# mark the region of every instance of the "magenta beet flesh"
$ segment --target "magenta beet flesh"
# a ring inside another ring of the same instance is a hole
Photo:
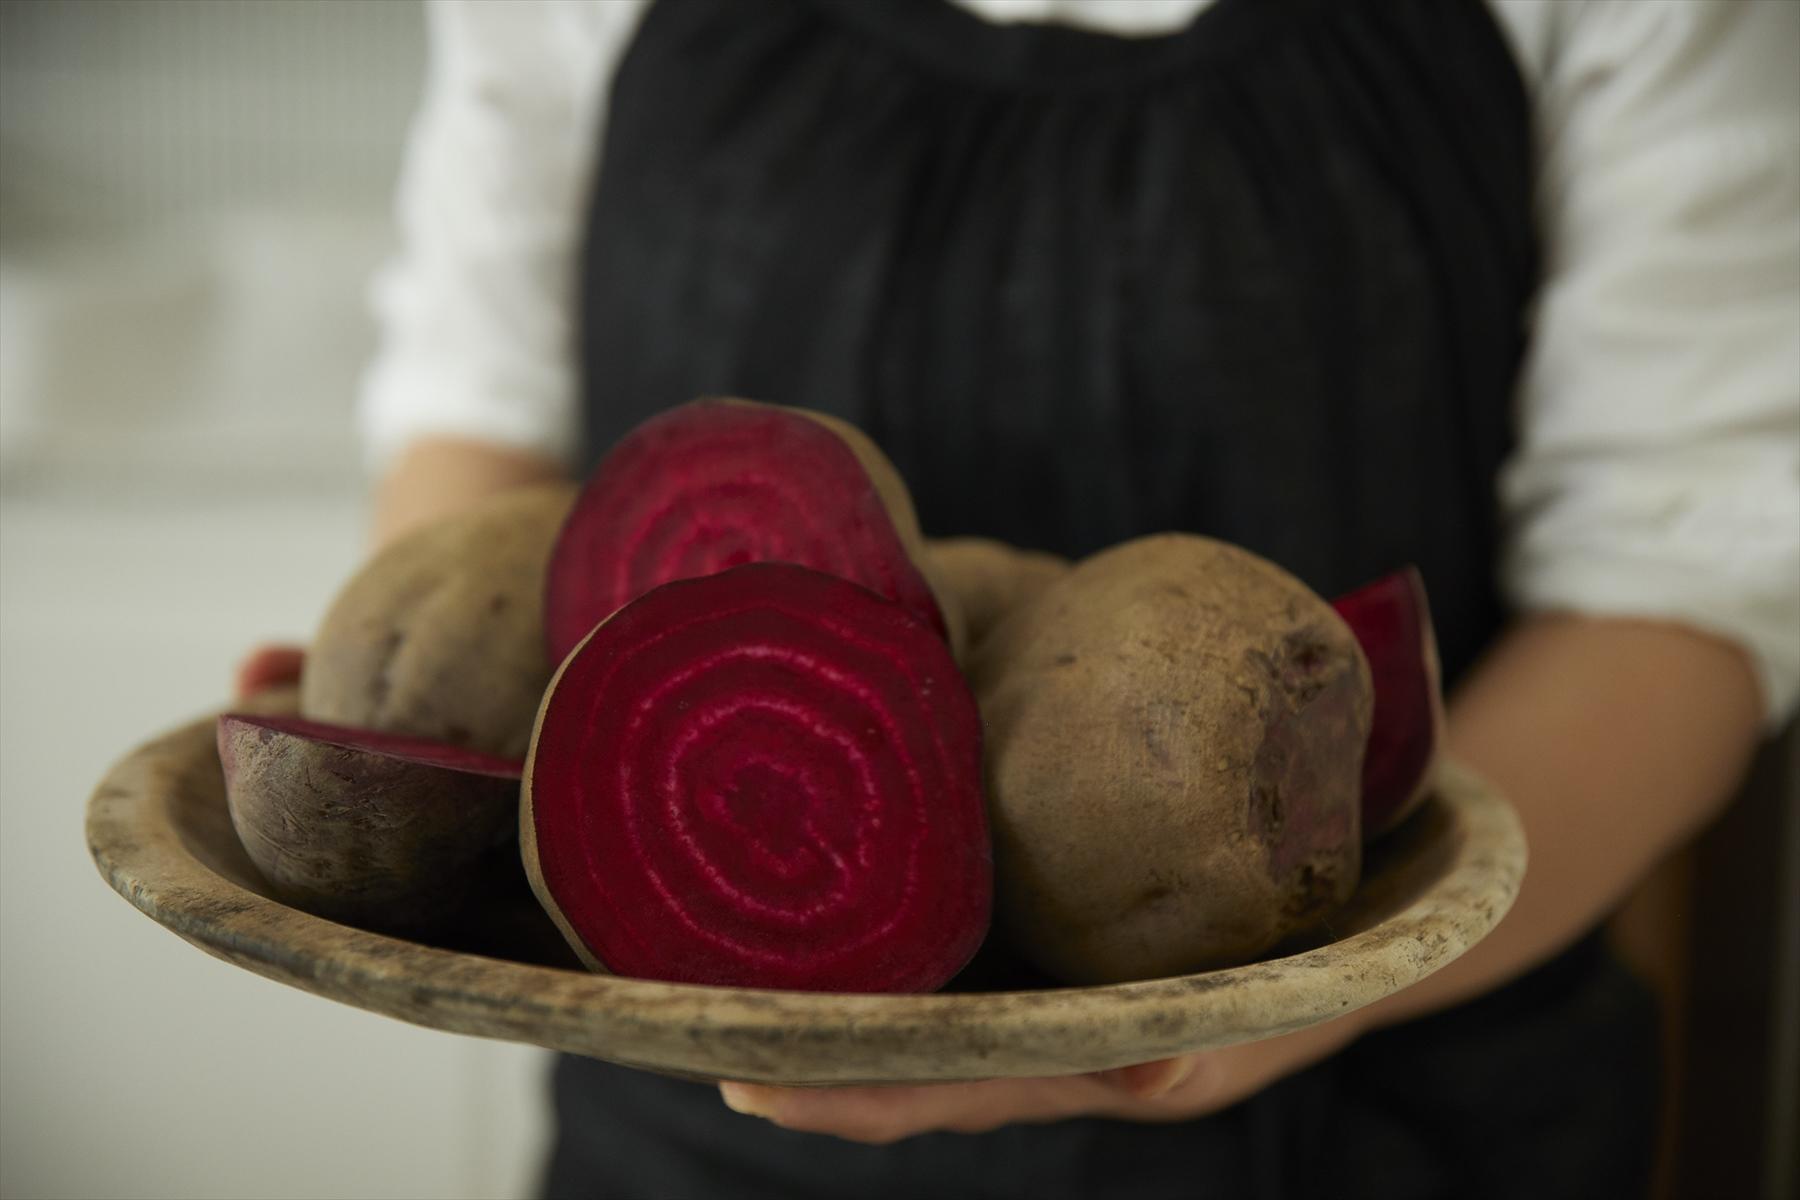
[[[755,562],[789,562],[852,580],[900,604],[943,635],[945,625],[929,586],[909,556],[879,491],[845,440],[819,422],[787,409],[721,401],[701,401],[677,408],[643,423],[616,445],[585,485],[563,528],[551,559],[546,600],[546,635],[552,662],[558,662],[598,623],[629,601],[661,584]]]
[[[924,991],[943,985],[970,959],[987,931],[991,907],[991,855],[981,788],[980,720],[973,699],[942,638],[906,610],[853,583],[791,565],[761,564],[659,587],[619,610],[565,661],[540,713],[526,778],[525,861],[539,897],[584,958],[617,974],[692,983],[851,992]]]
[[[1444,718],[1438,656],[1423,582],[1416,568],[1407,567],[1335,600],[1333,606],[1357,636],[1370,666],[1374,691],[1373,721],[1363,768],[1362,825],[1365,841],[1391,829],[1421,801],[1429,790],[1431,770],[1443,741]]]

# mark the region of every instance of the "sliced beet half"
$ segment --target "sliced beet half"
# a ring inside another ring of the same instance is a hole
[[[1362,825],[1365,841],[1396,826],[1428,793],[1433,767],[1444,741],[1445,721],[1437,647],[1422,576],[1410,566],[1379,579],[1334,601],[1334,608],[1356,634],[1370,666],[1374,690],[1373,723],[1363,765]]]
[[[794,565],[761,563],[656,588],[609,617],[564,662],[541,708],[526,775],[520,839],[526,869],[540,900],[590,966],[624,975],[680,982],[842,992],[927,991],[943,985],[970,959],[988,930],[993,872],[981,783],[981,726],[974,700],[943,640],[916,616],[859,585]]]
[[[218,743],[231,819],[245,850],[283,899],[316,915],[390,933],[427,931],[452,915],[479,879],[485,863],[516,831],[522,764],[448,744],[290,717],[227,713],[218,719]]]
[[[545,606],[547,644],[552,662],[559,662],[597,624],[626,603],[662,584],[756,562],[788,562],[852,580],[900,604],[946,638],[950,625],[919,563],[924,561],[923,543],[909,495],[891,463],[860,430],[822,414],[726,399],[698,401],[670,410],[638,426],[614,447],[587,481],[562,529],[551,557]]]

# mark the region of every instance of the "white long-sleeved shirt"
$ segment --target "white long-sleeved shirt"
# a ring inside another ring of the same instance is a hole
[[[1519,444],[1499,483],[1508,536],[1500,576],[1514,607],[1679,621],[1742,644],[1756,665],[1771,725],[1786,719],[1800,697],[1800,70],[1800,2],[1778,0],[1488,0],[1533,96],[1539,173],[1538,218],[1548,255],[1516,401]],[[573,277],[611,75],[650,0],[435,0],[430,9],[431,67],[400,183],[401,250],[374,288],[382,345],[367,376],[359,414],[372,466],[378,468],[412,440],[430,435],[474,438],[567,459],[577,442]],[[1157,35],[1183,27],[1209,0],[953,0],[988,21],[1054,21],[1121,35]]]

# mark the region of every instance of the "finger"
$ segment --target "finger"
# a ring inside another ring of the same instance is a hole
[[[827,1134],[870,1144],[885,1144],[928,1131],[983,1132],[1011,1123],[1057,1120],[1099,1110],[1116,1097],[1113,1091],[1088,1075],[909,1087],[872,1087],[801,1089],[737,1083],[721,1083],[721,1098],[734,1110],[762,1117],[786,1129]]]
[[[297,683],[300,678],[304,662],[304,651],[296,646],[277,645],[261,647],[254,651],[239,664],[234,681],[234,693],[237,699],[242,700],[274,687]]]
[[[1185,1055],[1174,1058],[1159,1060],[1094,1073],[1094,1079],[1133,1100],[1152,1100],[1164,1097],[1187,1082],[1194,1072],[1198,1059],[1197,1055]]]

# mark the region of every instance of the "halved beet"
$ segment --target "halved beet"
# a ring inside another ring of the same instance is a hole
[[[898,603],[947,638],[956,622],[920,569],[926,558],[910,498],[891,463],[865,435],[842,421],[820,414],[735,400],[703,400],[670,410],[638,426],[613,448],[585,485],[560,533],[550,563],[546,600],[546,633],[551,662],[559,662],[596,624],[630,601],[659,585],[755,562],[787,562],[852,580]]]
[[[483,863],[516,829],[522,763],[430,740],[333,725],[293,717],[229,713],[218,718],[218,743],[231,819],[249,856],[285,900],[318,915],[383,931],[408,932],[427,929],[452,913],[478,879]]]
[[[910,612],[853,583],[793,565],[760,563],[657,588],[612,614],[564,661],[540,711],[526,775],[520,837],[526,870],[541,901],[588,964],[624,975],[694,983],[856,992],[931,990],[945,983],[971,958],[989,926],[992,893],[991,856],[981,785],[981,725],[974,701],[943,640]]]
[[[1373,723],[1363,766],[1362,825],[1365,841],[1393,828],[1421,802],[1429,790],[1433,766],[1444,740],[1445,721],[1438,654],[1423,581],[1417,569],[1409,567],[1386,576],[1333,602],[1336,610],[1356,634],[1370,665],[1374,689]]]

